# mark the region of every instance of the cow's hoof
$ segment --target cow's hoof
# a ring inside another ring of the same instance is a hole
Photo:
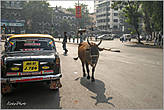
[[[91,81],[94,82],[95,82],[95,79],[92,78]]]
[[[87,79],[90,79],[90,76],[87,76]]]
[[[86,74],[83,74],[83,77],[86,77]]]

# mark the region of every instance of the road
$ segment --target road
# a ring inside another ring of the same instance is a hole
[[[129,43],[122,43],[117,39],[113,41],[103,41],[100,47],[121,49],[121,53],[116,52],[104,51],[100,52],[100,56],[95,72],[95,83],[82,77],[82,68],[80,60],[74,61],[73,58],[77,56],[77,45],[71,44],[67,44],[68,50],[68,55],[66,56],[63,55],[62,44],[56,41],[56,46],[61,58],[61,64],[62,72],[63,76],[61,80],[63,87],[58,91],[53,91],[49,90],[46,86],[42,84],[24,85],[23,87],[19,87],[12,93],[5,97],[2,97],[1,102],[2,108],[26,108],[37,109],[35,108],[44,109],[56,108],[69,109],[159,109],[163,108],[163,77],[162,73],[163,67],[163,49],[153,48],[136,47]],[[14,103],[21,103],[22,105],[17,106],[12,104]]]

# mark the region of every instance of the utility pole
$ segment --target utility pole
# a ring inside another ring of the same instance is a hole
[[[54,8],[52,6],[52,22],[51,20],[52,25],[51,29],[51,33],[53,36],[53,29],[54,25],[53,20],[53,14]]]
[[[78,31],[80,26],[79,23],[79,18],[76,17],[77,23],[77,44],[79,40],[79,35]],[[78,7],[79,5],[79,0],[78,1]]]

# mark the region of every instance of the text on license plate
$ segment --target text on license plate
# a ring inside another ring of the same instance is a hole
[[[23,72],[29,72],[38,71],[39,69],[39,62],[37,61],[24,61],[23,64]]]

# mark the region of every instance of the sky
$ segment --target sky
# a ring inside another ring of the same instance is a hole
[[[68,1],[70,0],[65,1],[63,0],[59,1],[59,0],[58,1],[56,0],[54,1],[48,1],[51,7],[52,6],[53,7],[60,6],[64,8],[75,8],[74,4],[75,6],[75,3],[78,3],[78,1],[77,0],[75,1],[76,0],[72,1],[74,0],[70,1],[72,0]],[[82,1],[79,0],[79,3],[81,3],[88,5],[88,7],[87,7],[89,11],[89,13],[93,13],[94,11],[94,0],[87,1],[85,0],[80,0]]]

